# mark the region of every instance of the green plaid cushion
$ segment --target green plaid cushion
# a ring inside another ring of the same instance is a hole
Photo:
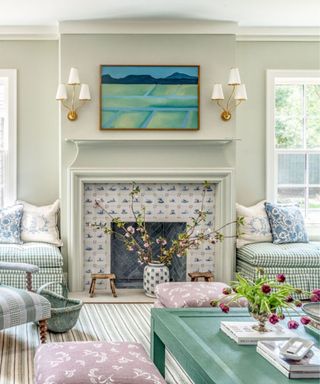
[[[21,245],[15,244],[0,244],[0,261],[7,262],[14,262],[29,263],[34,264],[40,267],[62,267],[63,263],[63,258],[59,250],[56,246],[50,244],[44,243],[36,243],[25,243]]]
[[[284,244],[262,243],[256,243],[254,244],[248,244],[237,250],[237,259],[244,261],[254,266],[267,267],[287,267],[291,268],[298,267],[320,267],[320,243],[294,243]]]
[[[273,278],[279,273],[284,273],[286,277],[286,281],[291,284],[295,287],[309,292],[312,290],[320,287],[320,268],[301,267],[297,268],[279,267],[263,267],[264,272],[269,278]],[[249,279],[254,280],[257,276],[257,272],[258,266],[253,266],[249,264],[238,259],[237,262],[237,272],[239,272]],[[299,299],[307,299],[310,297],[307,295],[299,295]]]
[[[33,290],[37,290],[41,286],[49,282],[64,283],[64,276],[62,268],[40,268],[39,272],[33,274],[32,282]],[[26,289],[26,275],[24,272],[14,271],[10,271],[0,270],[0,280],[1,284],[3,284],[14,287],[22,289]],[[47,288],[58,293],[61,293],[61,288],[57,285]]]

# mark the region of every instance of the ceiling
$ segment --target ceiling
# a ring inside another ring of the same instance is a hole
[[[55,26],[59,21],[109,19],[148,19],[164,19],[233,21],[244,27],[320,27],[320,0],[89,0],[0,0],[0,26]]]

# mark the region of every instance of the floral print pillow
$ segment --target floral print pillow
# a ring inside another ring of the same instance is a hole
[[[21,230],[21,221],[23,213],[23,206],[20,204],[0,209],[0,243],[22,244],[20,236]]]
[[[266,212],[268,216],[271,228],[273,241],[274,244],[297,243],[308,243],[308,236],[304,224],[304,220],[302,214],[300,210],[297,206],[283,206],[267,202],[265,204]]]

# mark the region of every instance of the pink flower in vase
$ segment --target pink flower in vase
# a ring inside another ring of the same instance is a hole
[[[225,313],[228,313],[230,309],[229,306],[222,303],[220,304],[219,305],[220,309]]]
[[[311,319],[310,318],[306,316],[302,316],[300,319],[300,322],[304,325],[306,325],[310,323],[311,321]]]
[[[293,302],[293,300],[292,296],[286,296],[288,297],[284,300],[289,303]]]
[[[302,306],[302,302],[300,300],[296,300],[295,299],[294,304],[296,307],[301,307]]]
[[[263,284],[261,288],[261,291],[266,294],[270,293],[271,289],[271,287],[267,284]]]
[[[281,283],[285,282],[286,278],[284,274],[280,273],[282,274],[277,274],[276,276],[276,280]]]
[[[279,318],[276,314],[272,314],[268,317],[270,318],[268,319],[271,324],[275,324],[279,322]]]
[[[312,294],[310,298],[311,302],[319,302],[320,301],[320,297],[318,295],[314,294]]]
[[[315,288],[312,292],[312,294],[313,294],[319,297],[320,299],[320,290],[318,287],[316,290]]]
[[[222,294],[228,295],[232,293],[232,289],[229,287],[225,287],[226,288],[223,288],[222,292],[224,293]]]
[[[298,322],[294,320],[289,320],[287,324],[289,329],[297,329],[299,327],[299,323]]]

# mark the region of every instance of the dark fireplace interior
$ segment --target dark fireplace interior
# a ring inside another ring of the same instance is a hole
[[[144,265],[140,264],[136,253],[127,250],[121,238],[114,233],[111,237],[111,272],[116,274],[116,284],[117,288],[143,288],[143,273]],[[147,222],[146,226],[148,233],[154,243],[153,248],[153,255],[158,255],[160,246],[154,241],[160,236],[167,239],[169,247],[172,241],[176,239],[179,233],[184,231],[186,227],[186,222]],[[170,281],[186,281],[186,257],[180,257],[174,256],[171,265],[169,266],[170,272]],[[123,233],[123,229],[117,228],[115,224],[112,224],[113,231]],[[136,224],[131,222],[127,222],[126,225],[130,225],[136,228]]]

